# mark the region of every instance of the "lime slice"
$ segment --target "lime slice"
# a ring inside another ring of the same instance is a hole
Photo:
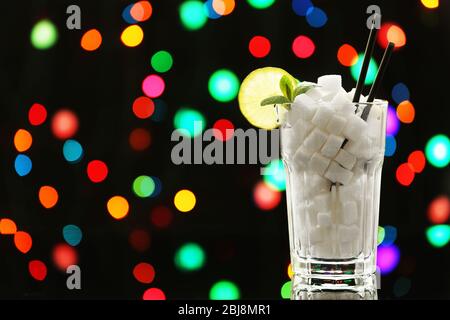
[[[283,95],[279,84],[282,77],[286,75],[292,79],[294,88],[297,82],[288,72],[280,68],[270,67],[266,67],[264,68],[256,69],[245,78],[241,85],[238,98],[240,109],[245,118],[253,125],[260,128],[270,130],[279,126],[280,122],[287,110],[283,107],[274,108],[274,106],[269,105],[265,106],[261,106],[261,101],[269,97]]]

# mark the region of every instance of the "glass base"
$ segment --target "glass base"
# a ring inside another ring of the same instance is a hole
[[[353,276],[349,277],[343,276],[319,276],[305,276],[298,274],[294,274],[292,284],[291,300],[377,300],[377,286],[376,275],[374,274],[366,276]]]

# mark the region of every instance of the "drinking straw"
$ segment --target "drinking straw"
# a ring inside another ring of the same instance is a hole
[[[366,46],[365,52],[362,65],[356,87],[355,93],[353,98],[353,102],[359,102],[360,96],[362,92],[366,77],[369,65],[370,60],[373,52],[376,37],[378,30],[375,26],[375,22],[378,15],[375,13],[372,23],[368,40]]]
[[[367,101],[369,103],[373,102],[378,91],[379,87],[387,68],[391,56],[394,48],[394,43],[390,42],[389,43],[385,51],[377,74],[374,82],[371,88]],[[371,104],[370,104],[366,106],[361,115],[362,120],[367,120],[371,107]]]

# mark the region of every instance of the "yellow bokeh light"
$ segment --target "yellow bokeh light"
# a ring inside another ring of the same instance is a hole
[[[192,210],[195,206],[196,202],[196,198],[193,192],[189,190],[184,189],[177,192],[174,198],[174,204],[177,209],[182,212],[188,212]]]
[[[143,41],[144,35],[143,31],[141,27],[137,25],[131,25],[124,30],[121,35],[121,39],[124,44],[125,45],[129,47],[135,47],[137,46]]]
[[[291,262],[288,266],[287,273],[289,278],[292,279],[294,274],[292,267],[292,266]]]
[[[427,8],[431,9],[435,9],[435,8],[439,7],[439,0],[421,0],[422,4]]]
[[[110,198],[107,203],[107,207],[108,211],[113,218],[117,219],[121,219],[128,215],[129,207],[128,201],[123,197],[119,196],[115,196],[111,198]]]

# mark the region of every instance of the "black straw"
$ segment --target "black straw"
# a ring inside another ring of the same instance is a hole
[[[362,92],[366,77],[369,65],[370,60],[373,52],[376,37],[378,30],[375,26],[375,22],[378,15],[375,15],[372,21],[372,24],[368,40],[366,47],[362,65],[359,77],[357,83],[355,93],[353,98],[353,102],[359,102],[360,97]]]
[[[394,43],[390,42],[389,43],[385,51],[377,74],[374,82],[369,93],[367,101],[369,103],[373,102],[378,91],[379,87],[387,68],[391,56],[394,48]],[[361,118],[366,121],[370,112],[371,107],[371,103],[364,108],[364,109],[361,115]]]
[[[373,102],[378,91],[381,82],[384,76],[386,70],[389,63],[390,58],[394,48],[394,43],[390,42],[389,43],[385,51],[377,74],[374,82],[371,88],[370,92],[368,96],[367,102]]]

